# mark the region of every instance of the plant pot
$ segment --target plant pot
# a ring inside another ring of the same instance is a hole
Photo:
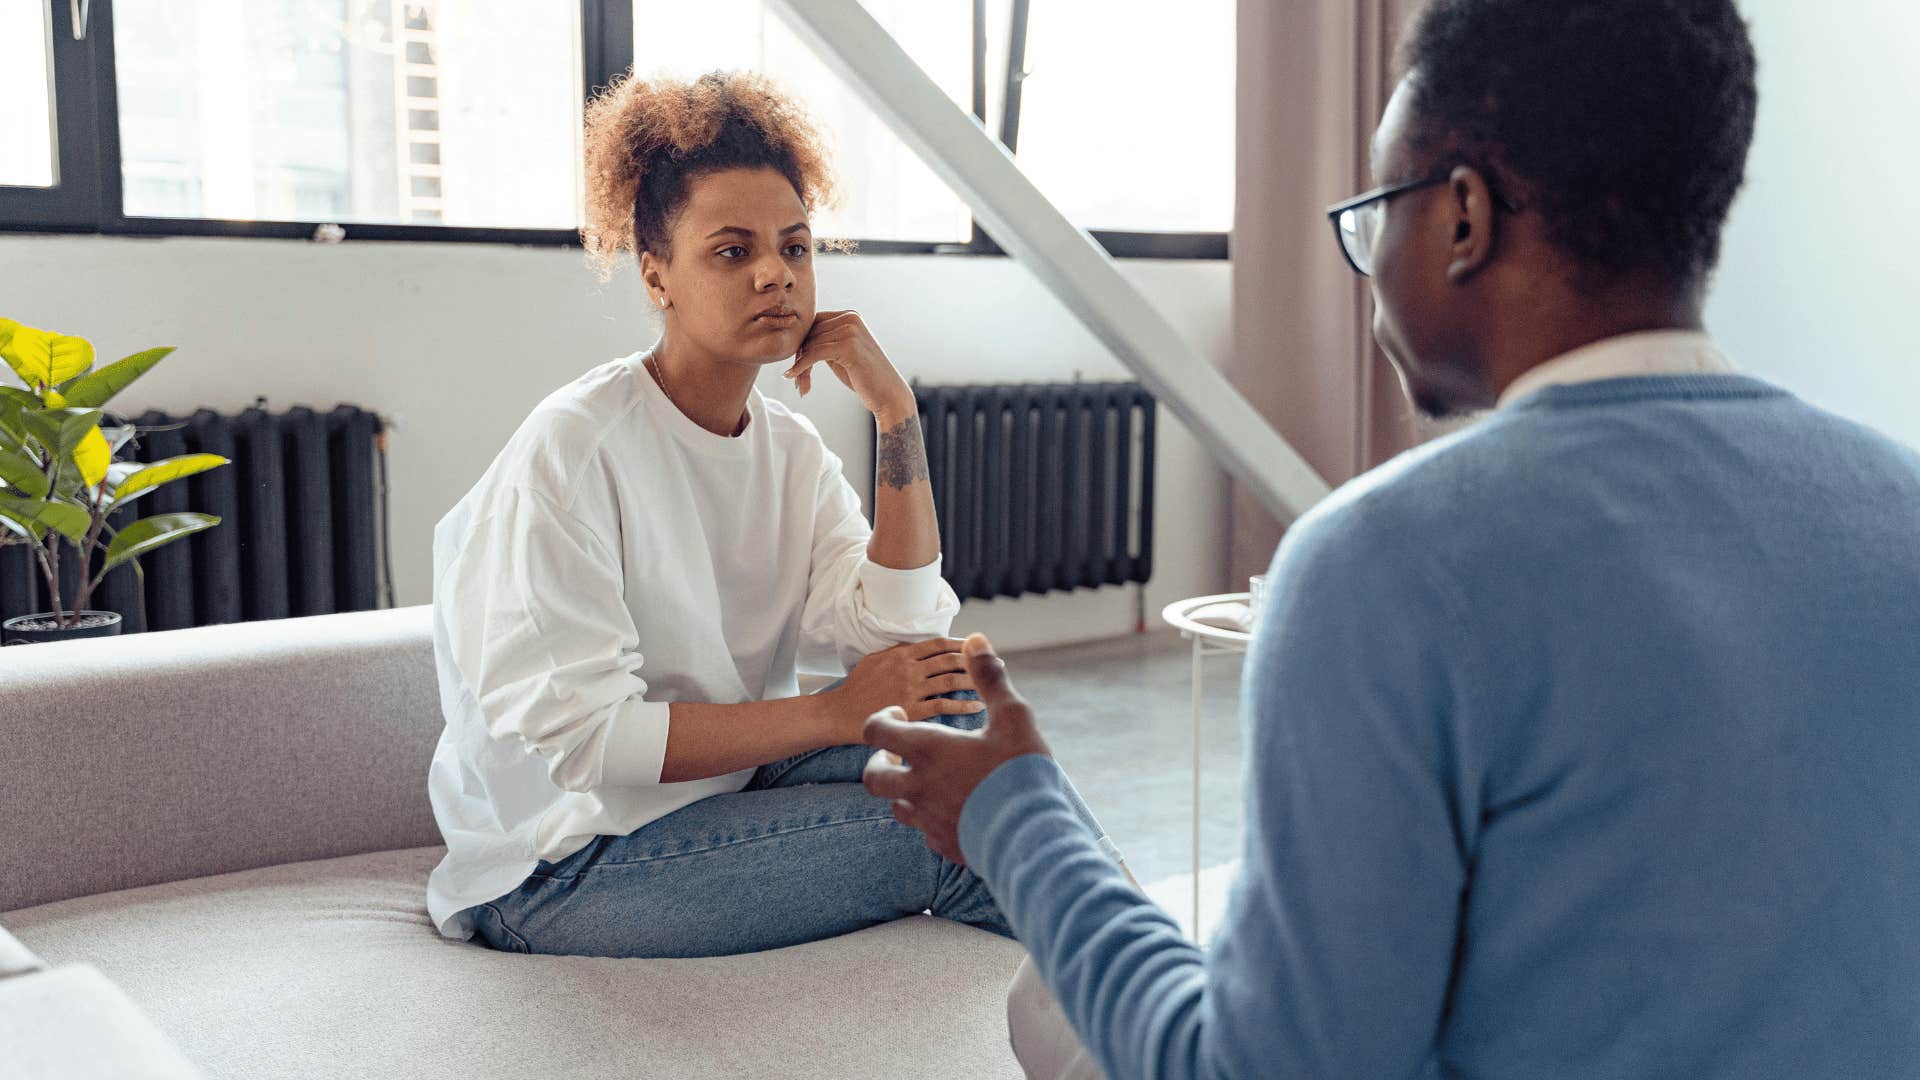
[[[100,637],[117,636],[122,632],[123,620],[117,612],[82,611],[76,626],[63,629],[54,625],[55,613],[47,612],[13,617],[0,624],[0,643],[10,646]]]

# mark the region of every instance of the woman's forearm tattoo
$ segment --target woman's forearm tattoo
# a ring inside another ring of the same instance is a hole
[[[877,472],[880,482],[889,487],[903,489],[919,481],[928,479],[929,473],[921,426],[918,417],[913,417],[880,434],[877,457]]]

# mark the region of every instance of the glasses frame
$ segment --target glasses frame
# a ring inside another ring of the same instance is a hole
[[[1346,213],[1414,191],[1448,182],[1458,163],[1445,166],[1426,176],[1405,182],[1378,187],[1330,207],[1327,212],[1339,248],[1345,260],[1353,271],[1362,277],[1372,277],[1371,272],[1360,267],[1347,246],[1340,219]],[[1511,213],[1519,213],[1524,208],[1501,195],[1489,185],[1490,194],[1497,207]]]

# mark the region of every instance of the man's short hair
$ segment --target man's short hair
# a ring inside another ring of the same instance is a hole
[[[1717,263],[1723,225],[1743,179],[1757,105],[1756,60],[1746,24],[1731,0],[1431,0],[1402,47],[1415,109],[1415,147],[1437,167],[1449,156],[1487,171],[1498,192],[1543,215],[1551,241],[1574,260],[1588,280],[1610,281],[1652,272],[1689,287],[1705,279]]]

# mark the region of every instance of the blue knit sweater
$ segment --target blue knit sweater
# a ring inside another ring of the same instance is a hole
[[[970,798],[961,821],[963,852],[990,885],[1086,1044],[1111,1077],[1815,1078],[1920,1077],[1920,454],[1744,376],[1649,376],[1549,388],[1351,483],[1295,526],[1273,560],[1266,613],[1247,660],[1243,697],[1247,814],[1243,868],[1209,956],[1195,949],[1118,874],[1071,812],[1052,760],[1032,755],[1003,765]]]

